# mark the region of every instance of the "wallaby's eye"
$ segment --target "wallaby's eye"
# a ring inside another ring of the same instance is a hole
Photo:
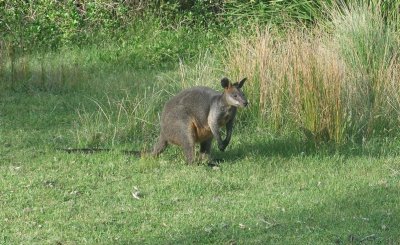
[[[234,94],[233,97],[236,98],[239,96],[236,94]]]

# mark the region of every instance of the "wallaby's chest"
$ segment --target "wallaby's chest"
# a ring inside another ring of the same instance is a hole
[[[219,126],[223,126],[227,124],[230,120],[234,118],[236,112],[234,107],[229,107],[231,108],[222,108],[219,113],[217,117],[218,124]]]
[[[225,126],[228,122],[234,118],[236,112],[234,107],[229,107],[231,108],[221,108],[218,110],[211,110],[209,114],[208,122],[204,123],[200,123],[203,121],[198,118],[197,119],[199,120],[193,120],[191,124],[192,129],[193,127],[194,137],[196,142],[202,142],[209,139],[213,137],[210,124],[217,124],[219,128]]]

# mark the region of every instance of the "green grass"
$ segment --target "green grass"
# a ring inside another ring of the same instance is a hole
[[[321,29],[308,31],[290,30],[276,31],[259,26],[250,36],[243,32],[219,39],[223,34],[179,23],[161,29],[161,19],[151,19],[136,24],[125,35],[131,38],[79,48],[64,48],[48,53],[11,54],[7,49],[1,50],[0,64],[0,244],[400,244],[400,148],[399,137],[398,54],[389,52],[399,45],[398,29],[387,29],[378,15],[368,15],[368,5],[346,11],[329,25],[323,20]],[[144,154],[141,158],[124,152],[130,150],[147,152],[156,140],[159,129],[159,115],[166,100],[181,89],[196,85],[204,85],[219,89],[219,81],[225,75],[233,80],[248,76],[244,90],[250,101],[250,107],[239,111],[231,143],[225,152],[219,152],[214,144],[212,155],[224,160],[216,169],[203,164],[186,166],[181,149],[171,146],[157,159]],[[318,13],[312,13],[313,3],[295,1],[303,11],[299,12],[299,19],[318,21]],[[67,153],[64,148],[99,147],[111,150],[92,154]],[[340,101],[350,102],[346,107],[351,114],[336,121],[341,110],[332,112],[329,108],[341,107]],[[355,137],[357,132],[330,129],[343,126],[377,131]],[[329,128],[333,141],[321,139],[324,127]],[[278,9],[291,10],[290,6],[275,0]],[[307,138],[297,126],[304,126],[312,136]],[[379,44],[373,49],[364,49],[370,42]],[[362,103],[374,96],[373,106]],[[361,126],[351,124],[353,118],[360,119]],[[375,25],[362,24],[371,17]],[[346,39],[355,44],[346,49]],[[348,88],[348,93],[338,93]]]
[[[136,125],[130,132],[127,127],[129,120],[117,124],[113,119],[110,128],[123,127],[113,145],[110,140],[113,131],[107,131],[107,121],[95,121],[106,136],[105,140],[97,142],[99,147],[112,147],[113,151],[93,154],[68,154],[58,148],[85,146],[77,138],[77,127],[89,127],[90,122],[81,121],[80,115],[93,116],[102,114],[94,100],[106,108],[110,101],[131,97],[143,97],[148,86],[174,92],[177,86],[167,82],[174,76],[155,70],[141,73],[116,71],[103,76],[95,76],[97,87],[92,89],[44,91],[22,89],[15,91],[6,88],[0,94],[0,200],[2,208],[0,212],[0,244],[248,244],[331,244],[368,243],[395,244],[400,242],[399,230],[400,216],[400,158],[398,154],[400,146],[397,141],[379,139],[360,145],[349,145],[340,149],[333,149],[329,146],[316,146],[299,136],[274,136],[248,123],[238,123],[231,144],[225,153],[213,151],[214,155],[225,160],[217,170],[204,165],[186,166],[181,150],[171,146],[160,158],[138,157],[124,154],[122,150],[141,150],[152,146],[159,126],[148,125],[143,132]],[[194,81],[189,73],[184,73],[188,85]],[[149,81],[146,86],[136,86],[134,81]],[[153,116],[155,125],[160,108],[156,108]],[[170,93],[163,93],[158,100],[165,101]],[[140,199],[133,198],[132,192],[140,191]],[[112,115],[112,107],[105,115]]]

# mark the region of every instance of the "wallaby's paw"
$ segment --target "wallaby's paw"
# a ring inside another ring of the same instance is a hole
[[[218,159],[213,159],[213,162],[217,164],[219,164],[223,162],[225,162],[225,160],[221,158],[216,158]]]
[[[226,148],[227,145],[223,144],[219,144],[218,147],[220,151],[224,152]]]
[[[208,162],[207,166],[212,168],[217,167],[219,167],[219,164],[218,163],[214,161],[209,161],[211,162]]]
[[[214,159],[211,161],[209,161],[207,165],[210,167],[219,167],[220,163],[224,162],[224,159],[220,158],[216,158],[218,159]]]

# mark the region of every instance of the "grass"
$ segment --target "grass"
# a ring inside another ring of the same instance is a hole
[[[254,113],[259,123],[278,133],[287,129],[302,128],[314,135],[325,134],[327,139],[340,144],[350,141],[360,141],[364,138],[369,138],[375,135],[396,134],[399,121],[400,96],[398,82],[398,68],[400,63],[398,52],[400,45],[398,31],[384,21],[380,8],[372,8],[366,4],[350,4],[346,7],[338,7],[329,13],[331,22],[323,22],[315,28],[286,30],[283,34],[273,26],[262,28],[255,26],[251,31],[245,30],[235,36],[227,45],[223,61],[226,71],[238,77],[248,75],[250,80],[248,91],[255,102]]]
[[[290,30],[283,34],[271,27],[258,29],[249,37],[240,32],[232,39],[222,40],[225,50],[220,57],[222,48],[207,50],[193,58],[192,53],[178,60],[179,47],[174,46],[184,32],[173,34],[166,46],[157,27],[141,35],[146,41],[143,45],[139,42],[88,47],[80,49],[65,49],[53,53],[13,56],[2,50],[5,58],[0,61],[0,228],[0,244],[273,244],[400,244],[400,161],[397,129],[399,106],[397,56],[384,52],[398,44],[398,36],[375,23],[382,34],[371,37],[358,21],[351,22],[359,34],[337,28],[351,17],[336,19],[336,27],[309,31]],[[187,166],[180,148],[170,147],[158,158],[126,154],[125,150],[148,151],[156,139],[159,128],[159,113],[166,100],[181,89],[195,85],[206,85],[219,90],[221,76],[228,76],[234,80],[249,76],[243,90],[250,100],[250,107],[239,111],[231,143],[223,154],[214,147],[212,155],[225,159],[217,169],[202,165]],[[69,148],[94,147],[111,149],[93,154],[67,153],[64,149]],[[352,37],[358,48],[341,49],[340,43]],[[362,47],[376,37],[380,45],[370,52]],[[360,141],[351,139],[355,134],[349,129],[362,131]],[[376,95],[372,105],[361,102],[371,95]],[[333,140],[325,140],[325,127]],[[379,133],[366,134],[369,127]],[[186,37],[188,47],[192,37]],[[363,10],[352,17],[362,16]],[[130,59],[131,55],[144,60]],[[298,127],[303,125],[306,135]]]
[[[151,146],[157,134],[157,127],[149,123],[147,131],[134,126],[131,132],[127,126],[136,119],[123,116],[118,125],[116,100],[128,102],[130,98],[143,95],[147,88],[138,87],[127,81],[154,81],[150,87],[169,89],[172,93],[179,86],[168,82],[173,74],[155,70],[141,74],[116,72],[102,78],[96,76],[97,89],[56,92],[35,90],[3,90],[1,96],[0,163],[1,229],[0,244],[152,244],[156,243],[171,244],[199,243],[204,244],[249,244],[272,243],[276,244],[333,243],[345,244],[362,242],[392,244],[399,243],[399,197],[400,169],[398,151],[400,146],[394,141],[379,140],[338,150],[327,146],[316,147],[300,136],[267,134],[264,129],[242,123],[237,125],[231,144],[225,153],[213,152],[216,156],[226,159],[217,170],[206,166],[186,166],[180,149],[171,146],[159,159],[126,155],[121,150],[128,149],[138,150]],[[110,131],[105,130],[106,140],[98,142],[100,147],[112,147],[112,151],[93,154],[70,154],[58,149],[85,145],[77,139],[77,124],[84,128],[92,124],[102,130],[109,127]],[[185,72],[186,83],[196,82],[187,67],[181,67]],[[128,136],[117,136],[113,145],[110,140],[115,130]],[[129,104],[123,104],[127,111],[134,112]],[[162,93],[160,100],[164,100],[170,95]],[[199,65],[192,72],[206,68]],[[138,200],[132,193],[140,191]],[[107,117],[113,117],[110,127]],[[140,140],[135,140],[135,132]],[[98,121],[92,119],[102,116]],[[175,76],[182,76],[180,71]]]

